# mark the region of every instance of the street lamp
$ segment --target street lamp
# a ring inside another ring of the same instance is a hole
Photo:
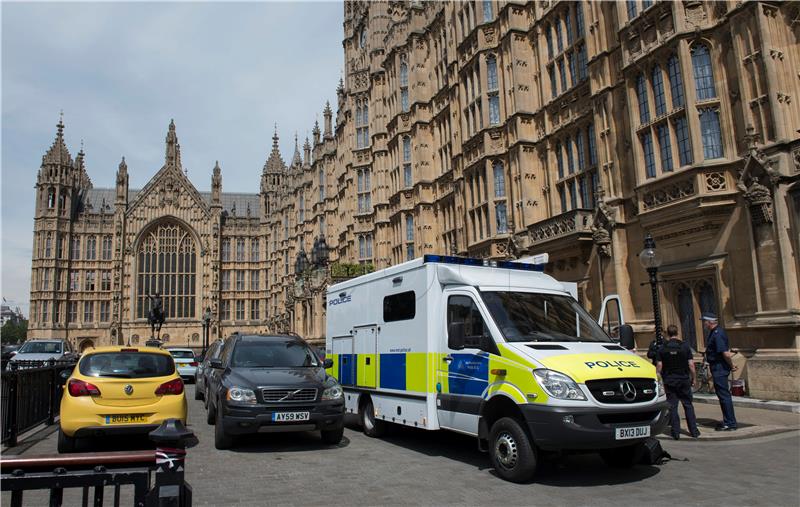
[[[308,258],[302,246],[296,257],[295,274],[297,278],[301,278],[308,266]]]
[[[210,323],[212,319],[212,315],[210,307],[207,307],[204,313],[202,318],[203,326],[203,350],[202,352],[204,357],[209,345],[209,339]]]
[[[322,267],[328,265],[329,255],[329,250],[327,246],[326,241],[324,236],[320,236],[315,242],[315,248],[317,249],[316,256],[315,254],[316,259],[315,266]]]
[[[649,282],[651,286],[654,315],[654,321],[656,337],[656,343],[659,347],[663,344],[661,315],[659,297],[657,284],[658,284],[657,276],[658,270],[662,263],[662,258],[661,253],[656,248],[655,242],[650,233],[645,236],[644,245],[644,249],[640,252],[639,257],[640,263],[648,273],[649,277]]]

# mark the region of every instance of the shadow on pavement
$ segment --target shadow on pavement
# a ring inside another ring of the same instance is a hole
[[[318,432],[299,432],[297,433],[282,433],[242,435],[237,437],[230,451],[244,453],[275,452],[289,453],[294,452],[323,451],[334,450],[350,446],[350,441],[345,435],[338,445],[330,445],[322,442]]]
[[[564,487],[591,487],[605,485],[618,485],[639,482],[654,476],[660,473],[660,468],[656,466],[644,465],[638,465],[628,469],[609,468],[598,455],[594,453],[568,455],[552,461],[542,461],[533,482],[545,485]]]

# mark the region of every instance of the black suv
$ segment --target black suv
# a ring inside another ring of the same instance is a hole
[[[215,448],[224,449],[232,447],[234,436],[260,432],[287,432],[320,430],[323,442],[337,445],[343,437],[344,401],[342,388],[334,377],[327,374],[325,369],[332,366],[331,359],[321,361],[309,345],[300,336],[272,336],[235,334],[225,342],[219,358],[213,358],[208,362],[211,369],[205,390],[207,401],[207,422],[215,425]]]

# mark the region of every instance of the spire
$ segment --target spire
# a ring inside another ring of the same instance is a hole
[[[221,190],[222,180],[221,173],[221,169],[217,160],[214,167],[212,171],[212,181],[211,185],[212,197],[212,206],[220,206]]]
[[[63,110],[59,116],[59,121],[57,125],[57,131],[55,139],[51,146],[43,157],[42,162],[42,166],[47,165],[72,166],[73,162],[70,154],[64,142],[63,129],[64,131],[63,116]]]
[[[262,172],[267,173],[283,173],[286,166],[281,156],[278,143],[279,139],[277,131],[277,124],[275,124],[275,130],[272,139],[272,150],[265,164]]]
[[[116,177],[116,191],[117,195],[116,202],[118,204],[124,204],[127,198],[128,188],[128,179],[127,166],[124,155],[119,165]]]
[[[299,150],[298,139],[297,133],[295,133],[295,145],[293,157],[292,162],[292,166],[298,167],[302,167],[302,162]]]
[[[311,148],[308,137],[306,135],[304,146],[304,165],[306,166],[310,166],[311,164]]]
[[[165,165],[172,166],[180,168],[181,164],[180,155],[180,148],[177,137],[174,121],[171,118],[166,138],[166,142]]]
[[[328,138],[332,136],[332,112],[329,101],[326,101],[326,105],[323,113],[324,117],[324,122],[325,128],[324,133],[324,137]]]

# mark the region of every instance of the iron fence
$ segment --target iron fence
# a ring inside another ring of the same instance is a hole
[[[0,404],[2,408],[2,443],[11,446],[16,446],[18,435],[41,424],[54,425],[55,418],[59,413],[61,396],[63,388],[60,376],[65,371],[71,371],[75,365],[75,361],[11,361],[3,368],[1,383]]]

